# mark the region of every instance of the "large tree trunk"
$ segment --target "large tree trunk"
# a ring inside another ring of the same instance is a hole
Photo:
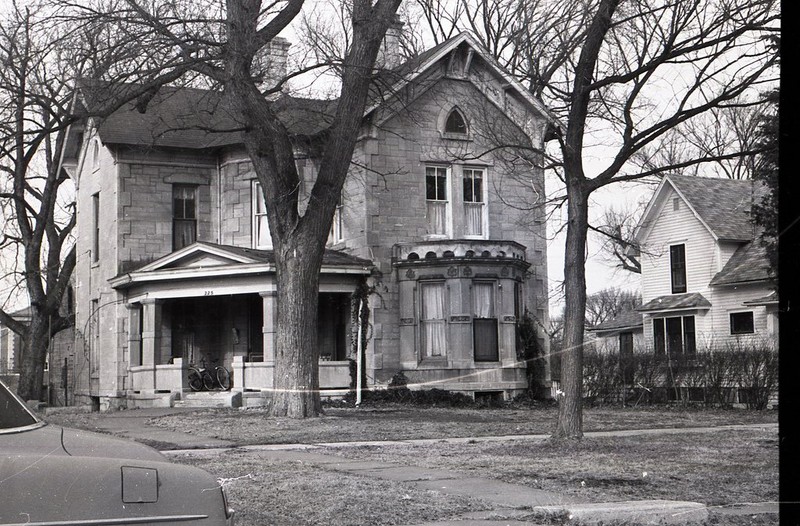
[[[318,416],[321,412],[318,365],[319,353],[317,342],[317,324],[320,259],[308,255],[317,252],[299,240],[294,247],[276,252],[278,296],[277,301],[278,308],[274,378],[274,389],[270,406],[270,415],[301,418]]]
[[[44,366],[50,342],[50,334],[47,318],[34,315],[27,330],[22,338],[22,342],[19,384],[17,390],[18,395],[24,400],[37,400],[42,401],[43,392],[42,388],[44,381]]]
[[[582,421],[583,346],[586,297],[585,261],[588,226],[588,209],[587,196],[577,178],[573,178],[568,185],[568,218],[565,254],[565,294],[564,333],[561,363],[561,389],[563,393],[559,398],[559,409],[557,425],[553,438],[579,439],[583,436]]]

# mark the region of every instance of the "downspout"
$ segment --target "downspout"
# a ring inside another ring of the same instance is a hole
[[[218,154],[216,161],[217,191],[218,193],[217,200],[218,198],[217,209],[218,222],[217,227],[218,232],[217,235],[217,243],[221,245],[222,244],[222,227],[221,223],[222,219],[222,197],[221,166],[219,155]]]
[[[358,314],[357,352],[356,363],[357,367],[356,390],[356,400],[355,405],[358,406],[362,403],[362,380],[363,362],[362,364],[363,348],[362,334],[363,328],[363,307],[364,299],[360,297],[358,309],[359,316]]]

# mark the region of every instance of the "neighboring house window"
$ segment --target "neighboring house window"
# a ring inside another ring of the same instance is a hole
[[[446,288],[443,282],[420,283],[421,310],[420,317],[422,340],[422,358],[433,358],[444,357],[446,353]]]
[[[100,196],[99,192],[92,195],[92,245],[91,258],[93,263],[99,262],[100,230]]]
[[[752,311],[746,312],[730,313],[730,330],[732,335],[748,334],[752,334],[755,332],[754,327],[754,316]]]
[[[479,168],[463,168],[463,192],[465,223],[465,236],[485,237],[484,218],[485,201],[484,182],[484,170]]]
[[[472,287],[474,316],[473,321],[473,334],[474,358],[476,362],[499,361],[498,340],[498,326],[495,311],[495,282],[474,282]]]
[[[685,253],[685,245],[681,244],[682,245],[674,245],[670,246],[670,263],[671,275],[672,293],[674,294],[687,292]]]
[[[267,210],[264,196],[261,185],[258,181],[254,181],[252,187],[253,233],[253,247],[259,249],[270,249],[273,247],[267,214]]]
[[[678,357],[683,355],[690,356],[694,356],[696,350],[695,327],[695,320],[694,316],[676,316],[678,317],[658,318],[653,318],[654,349],[656,355],[664,355],[668,353],[670,357]]]
[[[619,334],[620,364],[623,382],[627,385],[632,384],[634,379],[635,365],[633,361],[633,354],[634,340],[632,332],[623,332]]]
[[[458,109],[453,109],[448,116],[445,125],[445,132],[449,133],[466,135],[468,130],[464,117]]]
[[[439,166],[426,166],[426,190],[428,234],[438,236],[446,236],[449,222],[448,181],[448,168]]]
[[[196,190],[194,186],[178,185],[173,185],[173,250],[178,250],[195,242],[197,238]]]

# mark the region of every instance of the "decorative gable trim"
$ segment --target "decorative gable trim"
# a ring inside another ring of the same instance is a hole
[[[205,260],[213,266],[219,266],[229,264],[237,264],[260,263],[257,259],[247,257],[240,254],[234,253],[218,246],[209,245],[201,242],[197,242],[167,255],[141,268],[136,272],[151,272],[171,268],[181,267],[194,268],[198,267],[197,261]]]
[[[547,122],[559,128],[561,126],[555,116],[518,81],[501,67],[470,33],[463,32],[444,44],[390,88],[386,93],[395,94],[426,72],[441,60],[445,58],[465,42],[471,47],[466,64],[466,72],[474,60],[475,52],[479,55],[504,82],[506,86],[515,90],[528,105],[535,109]],[[386,99],[375,101],[366,110],[364,115],[368,115],[385,103]],[[448,64],[448,71],[452,69]]]

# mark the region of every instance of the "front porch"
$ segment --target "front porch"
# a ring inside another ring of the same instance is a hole
[[[129,406],[142,407],[184,405],[225,406],[264,405],[273,388],[277,315],[277,299],[274,273],[269,266],[258,268],[248,261],[225,261],[222,247],[208,247],[197,245],[177,257],[173,254],[119,280],[115,285],[127,293],[127,366],[125,385]],[[369,272],[366,267],[355,268],[356,259],[339,255],[335,269],[323,267],[320,282],[317,339],[321,396],[340,396],[347,393],[351,384],[351,300],[352,293]],[[222,365],[230,374],[232,384],[230,392],[221,389],[196,392],[189,387],[189,374],[192,367],[212,369]],[[208,251],[215,252],[216,260],[209,261]]]

